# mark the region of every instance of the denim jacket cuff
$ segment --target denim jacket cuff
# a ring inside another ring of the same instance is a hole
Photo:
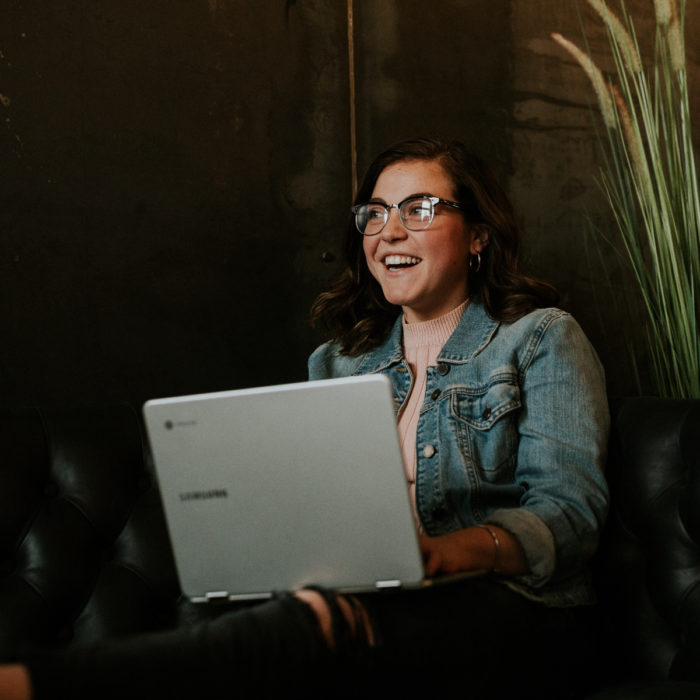
[[[488,516],[488,522],[503,528],[514,536],[523,548],[529,569],[529,573],[516,578],[523,583],[533,588],[537,588],[543,585],[550,579],[554,572],[556,563],[556,552],[554,538],[551,531],[539,516],[524,508],[496,510]]]

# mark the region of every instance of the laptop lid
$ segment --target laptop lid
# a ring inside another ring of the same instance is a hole
[[[265,598],[277,590],[290,590],[314,583],[349,592],[418,584],[424,575],[402,463],[389,380],[380,374],[354,377],[153,400],[145,403],[144,414],[182,590],[192,600]]]

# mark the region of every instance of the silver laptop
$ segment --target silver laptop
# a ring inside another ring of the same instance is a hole
[[[152,400],[145,403],[144,414],[182,590],[194,602],[270,597],[274,591],[293,590],[311,583],[349,592],[421,585],[423,569],[402,463],[389,380],[381,375],[364,376]]]

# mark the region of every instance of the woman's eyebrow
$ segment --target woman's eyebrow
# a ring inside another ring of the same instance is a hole
[[[420,192],[412,194],[411,194],[406,197],[404,197],[402,201],[405,201],[409,199],[423,197],[431,197],[435,196],[433,193],[429,192]]]
[[[428,197],[435,196],[430,193],[426,192],[420,192],[416,193],[410,194],[401,199],[399,203],[413,198],[420,197]],[[368,202],[369,204],[373,202],[387,204],[386,200],[380,197],[372,197]]]

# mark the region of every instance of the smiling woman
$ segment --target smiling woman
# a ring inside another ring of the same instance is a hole
[[[548,670],[534,671],[546,659],[571,679],[586,665],[588,607],[593,601],[586,564],[594,551],[607,508],[607,490],[602,471],[609,425],[602,368],[594,351],[571,315],[555,307],[559,294],[549,285],[518,272],[519,236],[510,202],[487,166],[460,143],[420,138],[400,143],[375,158],[358,193],[346,235],[346,267],[339,277],[317,300],[311,316],[327,326],[333,339],[315,351],[309,362],[311,380],[379,372],[391,378],[407,482],[428,574],[488,570],[498,575],[491,585],[468,581],[448,593],[436,590],[431,600],[410,595],[364,600],[392,662],[407,671],[429,657],[437,668],[462,668],[476,697],[547,697]],[[509,678],[484,674],[494,657]],[[517,678],[529,678],[526,688]]]

